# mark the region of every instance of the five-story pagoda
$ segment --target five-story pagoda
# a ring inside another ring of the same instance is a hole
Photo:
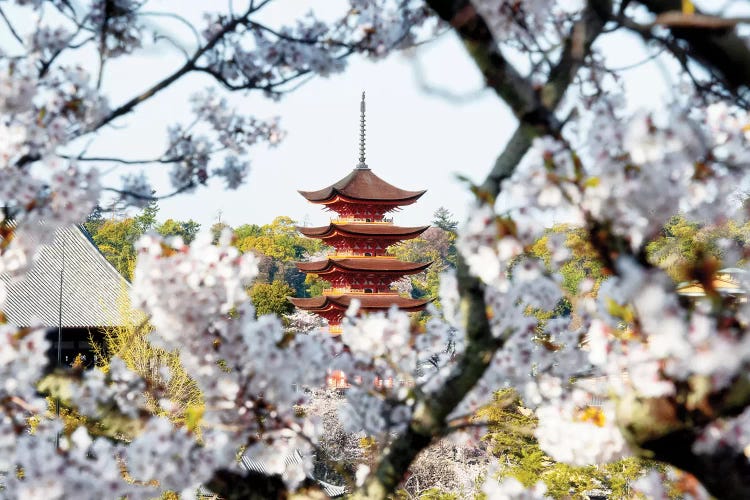
[[[360,146],[359,163],[351,173],[334,184],[317,191],[299,191],[307,200],[337,214],[328,225],[320,227],[298,227],[299,232],[308,237],[321,239],[334,249],[325,260],[297,263],[298,268],[305,273],[313,273],[330,282],[332,287],[325,290],[322,296],[290,299],[297,308],[318,314],[328,321],[330,333],[340,333],[342,319],[352,300],[359,299],[361,312],[385,311],[394,306],[408,312],[421,311],[429,301],[404,297],[391,288],[392,284],[404,276],[418,273],[426,269],[431,263],[404,262],[386,254],[388,246],[419,236],[430,226],[404,227],[394,225],[392,218],[384,217],[389,213],[416,202],[426,191],[407,191],[391,185],[374,174],[365,163],[365,102],[363,93],[361,105]]]

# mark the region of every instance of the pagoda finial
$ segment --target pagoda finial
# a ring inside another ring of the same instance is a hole
[[[365,112],[366,108],[365,103],[365,93],[363,90],[362,97],[360,107],[361,116],[360,123],[360,129],[359,152],[359,163],[356,168],[359,169],[369,169],[365,161],[365,129],[366,131]]]

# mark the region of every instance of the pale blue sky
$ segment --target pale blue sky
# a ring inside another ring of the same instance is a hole
[[[481,77],[452,33],[448,33],[432,44],[422,47],[418,54],[425,78],[458,94],[471,94],[476,97],[463,103],[424,94],[415,76],[414,64],[399,53],[379,62],[353,57],[347,70],[327,78],[316,77],[278,102],[269,101],[259,92],[230,96],[239,111],[261,117],[279,116],[287,137],[276,148],[256,147],[249,152],[252,170],[246,184],[236,191],[225,191],[219,181],[192,194],[161,201],[161,216],[196,220],[207,226],[213,223],[221,210],[222,220],[232,225],[269,222],[277,215],[288,215],[302,223],[324,224],[330,216],[318,206],[309,204],[296,191],[319,189],[347,175],[357,162],[360,93],[367,92],[367,163],[374,172],[389,182],[405,189],[428,189],[421,200],[395,216],[399,224],[420,224],[429,222],[438,207],[445,206],[461,218],[471,195],[455,178],[457,171],[479,182],[512,131],[513,118],[491,91],[476,92],[482,88]],[[167,125],[176,121],[189,122],[188,94],[210,84],[208,77],[189,77],[146,104],[128,122],[134,124],[124,130],[108,131],[90,153],[116,150],[132,157],[146,157],[157,154],[164,145]],[[134,61],[124,60],[108,69],[108,80],[122,101],[147,84],[143,75],[153,76],[181,62],[170,50]],[[136,167],[118,167],[117,172],[125,172]],[[279,22],[284,17],[279,8]]]
[[[302,223],[323,224],[330,217],[317,206],[307,203],[296,191],[319,189],[345,176],[356,165],[360,93],[367,91],[367,162],[374,172],[389,182],[405,189],[428,189],[422,200],[396,215],[396,222],[405,225],[428,223],[437,207],[445,206],[462,219],[471,196],[454,175],[458,172],[480,183],[516,125],[510,112],[491,91],[475,92],[482,87],[482,79],[457,38],[449,32],[432,43],[421,47],[416,53],[426,81],[457,94],[474,94],[476,98],[459,102],[423,92],[415,75],[414,63],[398,53],[378,63],[353,57],[346,72],[326,78],[315,78],[278,102],[271,102],[258,93],[232,95],[232,102],[240,111],[260,117],[279,116],[288,135],[277,148],[256,147],[251,150],[252,171],[246,184],[236,191],[226,191],[218,181],[191,194],[160,202],[162,218],[193,219],[207,226],[214,222],[221,211],[223,221],[233,225],[270,222],[276,215],[288,215]],[[168,124],[190,122],[188,95],[213,83],[203,75],[186,77],[102,134],[90,149],[88,154],[145,158],[162,153]],[[137,57],[122,57],[108,66],[104,82],[114,106],[125,101],[183,63],[178,52],[161,45]],[[653,106],[663,100],[667,87],[652,63],[626,72],[630,107]],[[633,36],[615,35],[607,43],[606,50],[616,56],[614,66],[623,66],[642,60],[646,54]],[[271,26],[287,23],[314,3],[280,0],[264,15]],[[181,13],[200,23],[201,1],[180,2]],[[165,169],[151,166],[156,187],[167,191]],[[93,54],[80,54],[75,62],[94,72],[97,68]],[[173,32],[186,43],[192,43],[192,34],[173,23]],[[338,11],[339,2],[317,3],[327,16]],[[123,174],[140,167],[122,166],[109,175],[113,184]],[[149,11],[175,4],[167,0],[152,0]],[[9,40],[0,33],[0,44]]]

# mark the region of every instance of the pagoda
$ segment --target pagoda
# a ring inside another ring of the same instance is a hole
[[[432,263],[417,263],[401,261],[386,254],[388,247],[405,240],[415,238],[422,234],[429,226],[407,227],[397,226],[386,215],[416,202],[426,191],[406,191],[387,183],[372,172],[365,162],[365,102],[363,93],[361,102],[360,145],[359,163],[349,175],[329,186],[316,191],[298,191],[309,201],[337,214],[329,224],[321,227],[298,227],[299,232],[308,237],[320,239],[334,249],[324,260],[296,263],[302,272],[315,274],[331,283],[331,288],[325,289],[320,297],[289,299],[297,308],[315,313],[326,319],[331,333],[341,333],[341,322],[353,299],[359,300],[359,312],[385,311],[394,306],[403,311],[414,312],[422,310],[429,301],[404,297],[391,288],[392,284],[403,277],[425,271]]]

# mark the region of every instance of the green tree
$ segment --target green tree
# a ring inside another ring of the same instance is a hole
[[[272,282],[278,279],[282,279],[294,289],[290,295],[301,296],[308,295],[304,274],[297,269],[293,262],[303,260],[309,255],[319,253],[326,247],[320,241],[303,237],[297,231],[295,221],[288,216],[278,216],[271,223],[260,226],[253,224],[245,224],[236,228],[234,232],[235,239],[233,244],[243,253],[248,251],[256,253],[261,260],[259,265],[260,271],[258,281]]]
[[[145,233],[150,230],[154,230],[162,236],[181,236],[186,243],[193,241],[200,226],[196,221],[178,221],[170,219],[161,224],[157,223],[156,216],[159,210],[158,206],[155,202],[151,202],[139,213],[134,216],[121,219],[104,219],[100,210],[94,210],[87,219],[84,225],[91,235],[92,239],[110,263],[128,280],[132,280],[136,257],[135,242]]]
[[[321,295],[324,289],[331,287],[331,283],[321,278],[317,275],[312,273],[306,275],[304,283],[305,285],[305,296],[310,297]]]
[[[284,282],[279,280],[269,283],[255,283],[249,292],[250,297],[255,307],[257,316],[268,314],[274,314],[281,316],[291,313],[295,308],[286,298],[294,294],[294,289]]]
[[[142,234],[134,217],[121,220],[108,220],[103,222],[92,236],[93,240],[106,259],[128,280],[132,280],[135,264],[136,254],[134,245],[136,241]]]
[[[259,236],[263,233],[261,227],[255,224],[243,224],[234,229],[234,235],[237,240],[240,240],[250,236]]]
[[[410,277],[413,298],[428,298],[436,300],[435,304],[439,306],[438,298],[439,280],[440,274],[450,268],[455,268],[456,259],[455,234],[438,227],[430,227],[418,238],[404,241],[388,248],[388,254],[394,256],[400,260],[411,262],[432,262],[431,266],[426,270]]]
[[[441,206],[434,212],[432,224],[437,227],[445,231],[455,234],[458,227],[458,221],[452,213],[446,208]]]
[[[88,216],[86,220],[83,225],[88,232],[92,235],[96,234],[101,226],[105,220],[103,216],[102,208],[97,204],[92,211]]]
[[[211,226],[210,231],[212,235],[212,243],[217,244],[222,233],[226,229],[232,230],[231,226],[225,223],[217,222]]]
[[[155,227],[156,232],[162,236],[167,237],[181,237],[184,243],[189,244],[194,240],[196,235],[200,229],[200,224],[191,219],[187,221],[179,221],[172,219],[168,219]]]
[[[235,245],[243,252],[250,251],[261,253],[281,262],[289,262],[302,259],[304,255],[318,252],[324,247],[320,241],[301,237],[297,231],[295,221],[287,216],[278,216],[271,223],[259,227],[255,225],[246,225],[238,227],[235,231],[236,241]]]
[[[725,256],[725,246],[721,242],[731,240],[740,248],[744,247],[750,243],[750,223],[743,224],[730,220],[719,226],[704,226],[698,223],[687,219],[681,215],[674,215],[664,227],[661,237],[647,244],[647,254],[650,261],[663,269],[677,282],[689,280],[711,275],[721,266]]]
[[[630,498],[629,484],[655,465],[648,461],[637,458],[629,458],[608,464],[595,466],[576,467],[556,462],[546,455],[539,446],[533,434],[537,422],[533,412],[523,406],[513,390],[507,389],[496,393],[492,404],[479,411],[476,418],[486,419],[488,432],[483,438],[488,444],[488,450],[499,459],[500,468],[500,478],[513,477],[529,488],[541,479],[547,487],[547,494],[557,499],[580,498],[587,498],[586,492],[593,490],[604,490],[609,492],[608,498]],[[589,411],[597,415],[598,408],[592,407]]]
[[[606,278],[601,261],[588,240],[588,236],[582,228],[576,228],[563,224],[558,224],[547,230],[544,235],[532,245],[530,252],[532,256],[539,258],[548,266],[551,262],[553,248],[562,244],[569,253],[568,257],[560,267],[560,273],[563,279],[563,289],[574,295],[578,293],[578,289],[582,281],[588,278],[594,281],[593,293],[597,291],[600,283]]]
[[[156,218],[159,208],[155,200],[145,206],[141,212],[141,213],[135,216],[135,223],[140,234],[144,234],[155,226],[157,221]]]

